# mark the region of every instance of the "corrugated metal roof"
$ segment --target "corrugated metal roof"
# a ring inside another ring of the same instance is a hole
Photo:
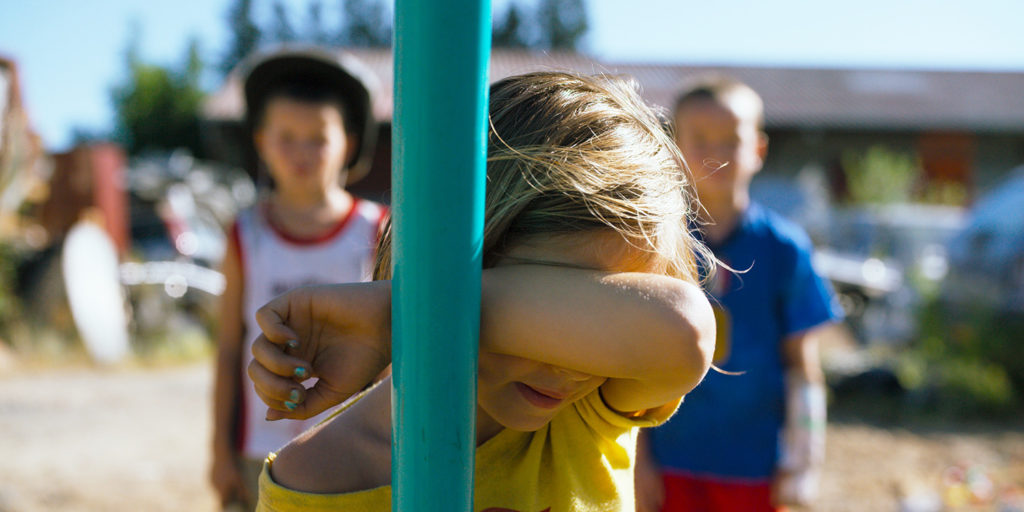
[[[638,80],[647,101],[662,106],[671,106],[678,89],[689,78],[700,73],[715,72],[731,75],[749,84],[764,97],[766,108],[766,124],[775,128],[866,129],[913,129],[1024,132],[1024,72],[977,72],[877,69],[840,69],[666,65],[604,62],[575,53],[495,50],[492,56],[490,76],[492,80],[515,74],[539,70],[569,70],[584,73],[631,74]],[[379,76],[381,88],[376,94],[374,113],[379,120],[390,121],[392,110],[393,63],[390,49],[344,49],[363,62]],[[204,105],[204,116],[215,120],[241,119],[244,108],[237,76],[233,72],[220,90],[209,97]]]

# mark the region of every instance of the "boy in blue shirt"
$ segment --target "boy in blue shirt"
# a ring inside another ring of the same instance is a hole
[[[714,76],[700,79],[677,98],[674,113],[677,142],[691,169],[704,214],[701,234],[720,262],[737,272],[719,267],[707,287],[718,325],[717,345],[713,362],[725,373],[710,372],[668,423],[650,431],[640,444],[654,457],[641,457],[637,470],[639,510],[776,511],[787,505],[807,504],[814,495],[824,456],[825,396],[816,340],[821,327],[842,317],[830,285],[811,268],[812,243],[802,229],[749,199],[750,180],[761,168],[768,144],[763,130],[763,104],[758,94],[745,84],[726,77]]]

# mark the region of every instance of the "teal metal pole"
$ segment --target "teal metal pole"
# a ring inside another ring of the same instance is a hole
[[[490,0],[397,0],[395,8],[395,100],[393,138],[393,248],[394,264],[393,297],[393,383],[392,506],[394,511],[472,511],[475,440],[476,382],[479,325],[486,142],[487,88],[491,22]]]

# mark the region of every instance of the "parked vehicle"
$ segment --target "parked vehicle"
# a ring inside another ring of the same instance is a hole
[[[224,278],[219,269],[226,247],[224,229],[237,212],[255,199],[255,186],[245,173],[239,170],[195,160],[187,152],[176,152],[169,155],[153,155],[131,161],[127,187],[130,195],[132,256],[120,265],[121,281],[128,289],[132,312],[133,329],[141,340],[152,334],[197,325],[206,330],[215,315],[216,299],[224,289]]]
[[[949,246],[949,273],[942,287],[942,299],[949,304],[965,307],[987,307],[1003,313],[1024,315],[1024,164],[1011,171],[1003,181],[978,199],[970,211],[966,223],[951,240]]]
[[[864,343],[910,343],[917,333],[916,312],[925,289],[937,288],[949,270],[948,241],[965,225],[965,212],[962,208],[921,204],[896,204],[835,207],[829,205],[823,189],[809,180],[797,181],[770,178],[755,180],[752,193],[756,199],[801,225],[808,231],[816,247],[813,261],[818,271],[833,283],[847,317],[846,321],[857,339]]]

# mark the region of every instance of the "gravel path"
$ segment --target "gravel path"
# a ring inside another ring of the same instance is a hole
[[[37,375],[18,375],[0,378],[0,486],[0,510],[5,511],[198,511],[215,510],[215,500],[207,482],[210,411],[208,398],[211,373],[208,365],[161,369],[100,371],[83,369],[52,371]]]
[[[218,508],[207,480],[210,413],[209,396],[211,365],[203,364],[155,369],[54,369],[31,374],[22,371],[0,375],[0,511],[212,511]],[[931,431],[885,428],[853,422],[830,423],[827,467],[817,511],[899,511],[901,498],[912,498],[924,503],[954,492],[942,484],[947,468],[960,464],[984,469],[996,494],[1009,494],[1024,488],[1024,429],[975,428],[969,431],[936,428]],[[994,504],[950,509],[955,510],[1000,510]]]

